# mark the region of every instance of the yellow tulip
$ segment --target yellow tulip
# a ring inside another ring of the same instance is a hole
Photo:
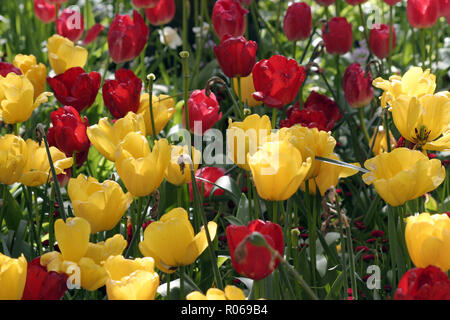
[[[108,278],[106,282],[106,287],[107,295],[109,300],[154,300],[159,283],[159,277],[154,268],[154,260],[149,257],[139,258],[132,260],[126,259],[121,255],[111,257],[105,262],[104,266],[108,273]]]
[[[166,180],[175,185],[180,186],[191,181],[191,162],[189,155],[188,146],[171,145],[171,156],[170,161],[167,168],[165,172],[165,176]],[[201,158],[201,152],[192,147],[193,161],[193,167],[195,173],[199,165]]]
[[[116,169],[121,179],[129,192],[136,196],[145,196],[155,191],[163,181],[166,169],[170,160],[170,148],[166,139],[161,139],[156,141],[151,152],[148,142],[144,136],[138,133],[130,132],[119,145],[116,154]]]
[[[162,271],[166,273],[174,273],[177,267],[189,265],[193,263],[208,246],[206,233],[203,227],[199,233],[195,235],[187,213],[183,208],[175,208],[162,216],[159,221],[151,223],[145,230],[143,240],[139,245],[139,249],[144,256],[152,257],[155,261],[157,267]],[[214,222],[208,222],[208,231],[212,240],[215,238],[217,230],[217,224]]]
[[[70,179],[68,186],[68,194],[73,206],[74,215],[86,219],[90,225],[92,234],[102,231],[107,231],[113,229],[120,220],[133,200],[133,196],[128,191],[125,195],[117,181],[107,180],[100,184],[97,179],[80,174],[77,178]]]
[[[409,254],[416,267],[425,268],[430,265],[438,266],[443,272],[447,272],[450,268],[450,217],[446,214],[437,214],[431,215],[427,212],[406,218],[405,238]]]
[[[251,107],[255,107],[260,105],[264,102],[260,101],[257,101],[253,98],[252,93],[256,91],[254,87],[253,78],[252,72],[249,76],[245,77],[241,77],[241,101],[246,105]],[[237,78],[233,78],[233,84],[235,92],[237,96],[239,95],[239,91],[238,82]]]
[[[0,115],[4,122],[8,124],[13,124],[25,121],[29,119],[34,109],[35,109],[41,104],[48,101],[48,97],[53,94],[49,92],[44,92],[35,99],[34,96],[34,88],[30,80],[23,75],[18,75],[14,73],[10,73],[5,77],[0,77]]]
[[[89,291],[94,291],[103,286],[104,286],[108,278],[108,274],[106,270],[103,266],[96,264],[91,258],[83,257],[79,260],[78,265],[80,269],[81,283],[80,283],[82,288]]]
[[[369,143],[369,147],[373,146],[373,152],[376,156],[382,153],[388,152],[386,133],[383,126],[379,126],[378,132],[376,136],[376,138],[375,135],[376,131],[374,131],[374,135],[372,136],[370,141]],[[396,145],[396,141],[391,131],[389,132],[390,138],[390,142],[391,148],[393,150]]]
[[[392,102],[392,115],[394,123],[401,134],[405,139],[415,144],[415,148],[419,150],[424,149],[442,151],[447,149],[450,150],[450,133],[449,129],[450,121],[450,92],[442,92],[434,95],[425,95],[418,99],[413,97],[402,95]],[[444,134],[440,139],[437,138]]]
[[[23,254],[18,258],[14,259],[0,253],[0,300],[21,300],[25,286],[27,274],[27,262]]]
[[[87,61],[88,53],[86,49],[79,46],[75,46],[73,42],[66,38],[56,34],[48,39],[47,50],[48,48],[48,56],[50,64],[52,68],[56,74],[60,74],[73,67],[84,67]]]
[[[112,126],[109,121],[106,117],[99,120],[98,124],[93,125],[87,128],[87,134],[89,139],[94,146],[104,157],[110,161],[115,161],[115,153],[119,144],[129,132],[138,132],[145,136],[146,132],[144,119],[141,115],[130,112],[125,117],[118,119]]]
[[[389,80],[385,80],[379,77],[373,80],[373,86],[382,89],[384,92],[381,98],[382,107],[385,107],[390,104],[402,95],[419,98],[425,95],[434,93],[436,86],[436,79],[435,75],[431,74],[429,69],[423,70],[419,67],[411,67],[402,77],[395,75],[390,77]]]
[[[26,162],[28,154],[27,151],[28,151],[27,146],[24,140],[20,137],[11,134],[7,134],[0,137],[0,182],[4,184],[12,184],[18,181],[22,175]]]
[[[54,225],[55,233],[55,237],[58,243],[63,259],[67,261],[78,262],[85,254],[87,252],[91,227],[88,221],[79,217],[67,218],[66,223],[61,219],[56,220]]]
[[[152,95],[153,114],[156,134],[160,133],[164,128],[172,117],[175,112],[175,101],[167,95],[160,95],[157,97]],[[138,110],[138,114],[142,115],[145,121],[146,133],[148,135],[153,135],[153,128],[151,118],[149,103],[149,93],[141,94],[140,101],[140,105]]]
[[[107,239],[106,241],[102,241],[97,243],[89,243],[87,251],[84,257],[90,258],[96,263],[100,265],[110,257],[110,256],[121,255],[127,246],[127,242],[121,234],[117,234],[112,237]]]
[[[32,55],[27,55],[19,54],[15,56],[15,57],[13,62],[14,66],[20,69],[23,75],[24,75],[29,79],[32,84],[34,88],[34,98],[36,99],[39,95],[45,91],[46,84],[47,70],[45,65],[41,63],[37,64],[36,56]]]
[[[45,266],[49,272],[52,271],[59,273],[63,273],[64,271],[62,267],[64,261],[63,257],[61,253],[57,251],[53,251],[46,253],[41,256],[40,261],[41,266]]]
[[[292,196],[298,189],[307,176],[311,167],[312,161],[310,157],[304,159],[299,151],[289,142],[285,140],[270,142],[265,143],[254,155],[248,157],[248,161],[257,191],[261,198],[268,200],[277,201],[286,200]]]
[[[246,300],[245,295],[241,289],[235,286],[231,285],[227,285],[223,291],[219,289],[215,288],[210,288],[205,295],[198,291],[191,292],[186,296],[186,300]]]
[[[398,148],[389,153],[383,153],[368,160],[363,165],[370,171],[362,176],[364,182],[369,185],[373,184],[379,196],[392,206],[399,206],[403,204],[437,188],[445,180],[445,169],[437,158],[430,160],[423,153],[405,148]]]
[[[50,172],[50,166],[45,146],[43,142],[39,147],[39,143],[33,140],[29,139],[26,142],[28,152],[25,167],[19,181],[21,183],[28,186],[39,186],[44,184],[48,181]],[[64,174],[66,169],[72,167],[73,163],[72,157],[67,158],[65,154],[55,147],[50,147],[50,152],[55,170],[57,174]]]
[[[269,117],[265,115],[261,117],[256,114],[248,115],[242,122],[233,122],[230,118],[228,129],[226,133],[227,137],[228,156],[236,165],[245,170],[250,171],[250,168],[247,161],[247,155],[253,155],[262,144],[266,142],[271,132],[271,123]]]

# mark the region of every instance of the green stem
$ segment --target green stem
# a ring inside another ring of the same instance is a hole
[[[188,49],[188,2],[190,0],[183,0],[182,5],[182,29],[183,27],[182,34],[182,41],[183,41],[182,45],[183,51],[187,51]]]
[[[370,137],[368,132],[367,129],[364,119],[364,113],[363,108],[359,108],[359,113],[361,128],[367,141],[367,143],[370,143]]]
[[[425,31],[424,29],[420,29],[420,33],[421,49],[422,67],[424,70],[425,68],[425,49]]]
[[[241,77],[238,76],[237,78],[238,86],[238,95],[239,103],[239,107],[241,114],[244,114],[244,109],[242,100]],[[233,81],[232,78],[231,81]]]
[[[157,135],[155,125],[153,109],[153,82],[154,84],[155,77],[153,74],[149,74],[147,78],[148,79],[149,97],[149,105],[150,113],[152,128],[152,132],[154,140],[158,139],[157,138]]]
[[[366,41],[367,45],[367,47],[369,50],[369,51],[371,55],[371,50],[369,45],[369,40],[366,23],[365,21],[364,14],[362,9],[362,5],[360,4],[358,5],[359,13],[361,18],[361,22],[364,30],[364,37]]]
[[[272,117],[271,121],[272,129],[275,129],[276,125],[277,112],[277,108],[273,108],[272,113]]]
[[[342,217],[340,207],[339,197],[336,197],[336,207],[338,215],[339,223],[340,242],[341,246],[341,257],[342,269],[344,281],[343,280],[344,288],[344,294],[347,295],[348,289],[347,265],[346,262],[346,239],[344,238],[343,229]],[[352,254],[351,250],[348,254]]]
[[[170,288],[171,282],[170,284],[171,280],[171,274],[166,274],[166,282],[167,280],[166,285],[167,285],[166,294],[166,300],[170,300]]]
[[[273,203],[272,201],[272,219],[273,223],[278,223],[278,202],[274,201]]]
[[[180,300],[184,300],[185,298],[185,293],[184,274],[185,268],[184,266],[180,266],[179,268],[180,284]]]
[[[390,134],[389,120],[388,117],[388,110],[386,109],[383,110],[384,116],[383,114],[384,122],[384,128],[386,131],[387,148],[388,152],[391,152]]]
[[[8,191],[8,187],[5,183],[3,186],[2,207],[1,205],[0,216],[0,231],[1,233],[2,223],[5,215],[6,209],[6,196]]]
[[[294,60],[296,60],[296,56],[297,42],[295,41],[293,41],[293,51],[292,56]]]
[[[388,61],[388,74],[390,74],[391,70],[392,63],[391,54],[392,56],[392,52],[393,28],[393,6],[389,6],[389,22],[389,42]]]

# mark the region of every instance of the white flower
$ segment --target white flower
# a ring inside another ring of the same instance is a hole
[[[209,31],[209,27],[210,27],[208,23],[207,22],[203,22],[203,27],[193,27],[192,29],[196,36],[196,37],[200,37],[200,33],[201,31],[202,35],[203,38],[207,36]]]
[[[176,30],[168,26],[165,26],[162,31],[158,29],[158,31],[160,38],[161,43],[167,45],[172,49],[176,49],[178,47],[182,45],[182,40],[180,36],[178,34]]]

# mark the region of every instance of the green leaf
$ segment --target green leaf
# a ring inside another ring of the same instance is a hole
[[[19,205],[15,199],[12,196],[8,189],[7,190],[5,194],[6,195],[4,203],[6,206],[5,216],[4,217],[6,222],[6,226],[7,226],[9,230],[16,230],[18,227],[22,216],[22,212]]]
[[[248,201],[246,196],[242,192],[238,207],[237,211],[236,216],[244,225],[247,225],[248,224],[250,220],[249,209],[249,201]]]
[[[343,273],[341,272],[340,271],[338,276],[333,283],[331,287],[330,291],[325,298],[325,300],[339,299],[339,293],[342,288],[343,284]]]
[[[245,224],[238,218],[234,216],[230,215],[231,216],[226,216],[224,217],[226,221],[227,220],[230,223],[234,225],[247,225]]]

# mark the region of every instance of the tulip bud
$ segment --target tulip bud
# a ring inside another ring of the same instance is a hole
[[[372,84],[372,79],[370,73],[363,70],[360,64],[354,63],[347,67],[343,77],[343,87],[346,99],[349,105],[354,108],[360,108],[365,106],[369,104],[374,94]]]
[[[294,3],[289,6],[287,10],[284,18],[283,27],[284,33],[289,41],[293,41],[304,40],[310,36],[312,28],[312,20],[311,9],[309,5],[304,2],[299,3]]]
[[[352,25],[348,23],[346,18],[342,17],[333,17],[323,26],[322,31],[323,39],[327,52],[331,54],[344,54],[351,50],[353,39],[352,29]]]
[[[54,225],[55,231],[55,237],[64,259],[68,261],[77,262],[84,256],[88,248],[89,241],[89,237],[91,229],[89,222],[82,218],[77,217],[73,218],[68,218],[65,223],[62,219],[56,220]]]
[[[220,66],[225,75],[231,78],[238,77],[246,77],[251,73],[256,60],[257,42],[246,40],[243,36],[237,37],[231,37],[226,35],[222,40],[219,46],[214,46],[213,50]]]
[[[438,0],[438,13],[439,17],[448,17],[450,14],[450,0]]]
[[[386,58],[389,54],[389,49],[390,27],[385,24],[377,24],[373,26],[370,32],[369,45],[372,53],[380,59]],[[395,27],[392,30],[392,38],[391,50],[393,51],[395,47],[396,38],[395,37]]]
[[[97,23],[91,27],[87,32],[85,37],[82,43],[84,44],[82,45],[87,45],[91,43],[97,38],[100,33],[100,32],[104,30],[104,26],[98,23]]]
[[[175,15],[176,10],[176,6],[174,0],[159,0],[156,6],[146,9],[145,13],[151,25],[158,26],[166,24],[172,21]]]
[[[212,22],[215,32],[221,40],[227,34],[233,37],[238,37],[243,35],[246,28],[245,15],[248,14],[248,10],[244,9],[240,4],[240,3],[233,0],[218,0],[214,5],[213,9],[212,18]]]
[[[49,23],[55,21],[56,13],[55,5],[49,4],[47,1],[43,0],[34,0],[34,10],[36,17],[44,23]]]
[[[252,94],[256,91],[254,87],[253,76],[252,72],[251,74],[246,77],[242,77],[240,80],[241,86],[240,91],[241,89],[241,99],[243,103],[247,106],[251,107],[255,107],[261,105],[263,101],[257,101],[253,98]],[[239,95],[238,79],[234,78],[233,81],[233,87],[235,92],[238,97]],[[244,113],[245,111],[247,108],[245,108]]]
[[[152,8],[156,6],[160,0],[132,0],[133,5],[137,8]]]
[[[219,121],[222,116],[222,112],[219,112],[220,107],[215,95],[212,92],[208,97],[206,94],[205,89],[201,90],[195,90],[191,95],[188,101],[189,123],[190,127],[190,131],[198,135],[202,135],[208,130],[213,127],[216,122]],[[182,123],[185,123],[184,119]]]
[[[57,33],[64,37],[65,37],[74,42],[78,41],[84,33],[84,22],[83,17],[80,11],[72,10],[68,8],[66,10],[65,8],[56,21],[56,27]]]
[[[11,134],[7,134],[0,137],[0,154],[2,155],[0,158],[0,183],[5,184],[12,184],[18,181],[22,175],[26,163],[27,157],[27,146],[24,140],[20,137]]]
[[[214,183],[219,179],[225,175],[226,171],[224,168],[212,167],[203,167],[197,170],[195,174],[196,177],[201,178]],[[198,179],[197,183],[199,191],[204,190],[203,194],[203,198],[208,198],[213,190],[214,186],[213,184],[199,180]],[[217,196],[225,194],[223,189],[217,188],[212,195]],[[191,196],[193,193],[192,186],[192,182],[189,182],[189,192]]]
[[[424,28],[428,28],[433,26],[437,20],[439,15],[439,5],[438,0],[407,0],[407,11],[408,19],[412,27],[420,29]]]

